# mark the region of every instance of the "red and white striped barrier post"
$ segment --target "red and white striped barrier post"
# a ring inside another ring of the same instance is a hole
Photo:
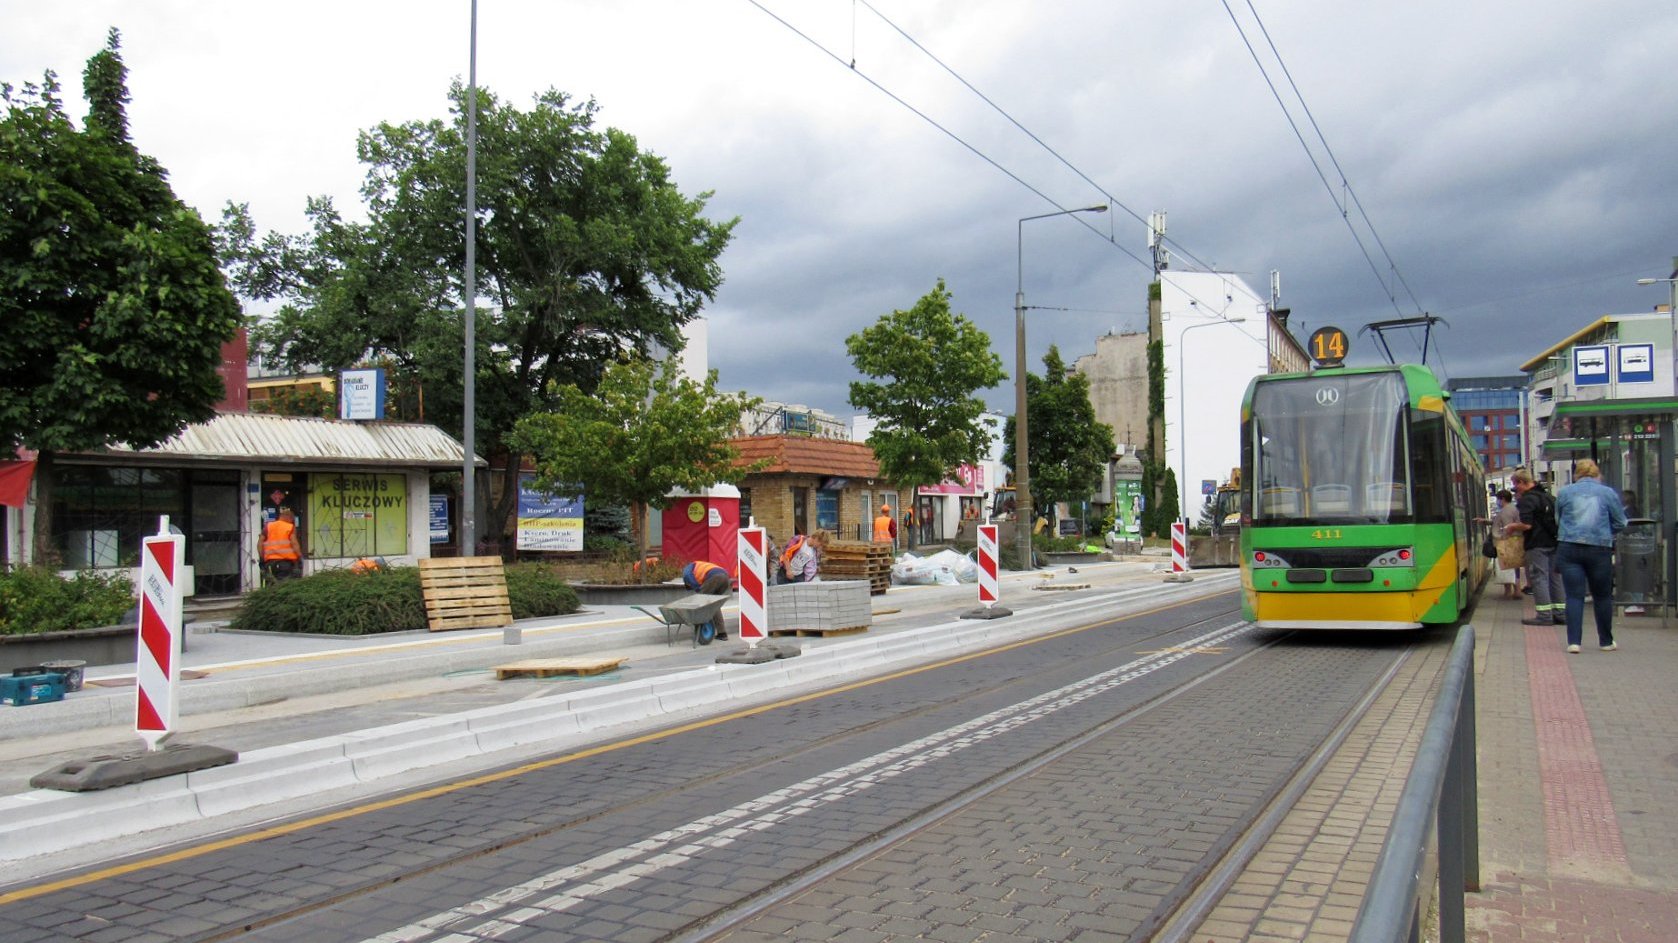
[[[739,597],[739,637],[753,647],[767,635],[766,576],[766,531],[759,527],[749,527],[738,530],[737,546]]]
[[[178,682],[183,593],[179,581],[184,575],[184,536],[169,533],[167,516],[160,520],[160,534],[143,539],[140,570],[141,608],[138,630],[137,663],[136,732],[146,742],[148,751],[156,751],[160,743],[173,732],[177,716],[175,691]]]
[[[977,529],[978,596],[980,604],[987,608],[994,606],[999,600],[998,561],[998,527],[994,524],[980,524]]]
[[[1193,577],[1190,573],[1187,561],[1187,542],[1186,523],[1182,521],[1174,521],[1171,525],[1172,567],[1172,573],[1166,580],[1174,582],[1183,582],[1192,581]]]
[[[963,619],[994,619],[1013,615],[1011,610],[1000,605],[998,552],[999,544],[998,525],[986,522],[977,526],[977,547],[978,595],[980,606],[961,615]]]

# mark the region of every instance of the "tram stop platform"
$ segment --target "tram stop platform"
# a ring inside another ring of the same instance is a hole
[[[1678,630],[1656,617],[1615,615],[1616,652],[1600,652],[1588,610],[1582,653],[1566,654],[1564,626],[1523,626],[1532,613],[1531,596],[1503,600],[1500,588],[1488,586],[1473,615],[1478,764],[1480,889],[1466,895],[1466,940],[1477,943],[1664,943],[1678,938],[1678,670]],[[1197,943],[1347,941],[1445,666],[1448,646],[1440,645],[1411,660],[1240,876],[1191,938]],[[1434,928],[1423,939],[1440,939]]]

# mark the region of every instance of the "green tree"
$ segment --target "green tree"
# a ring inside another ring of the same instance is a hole
[[[6,113],[0,120],[0,292],[0,452],[21,446],[39,451],[36,532],[37,555],[50,547],[54,451],[95,449],[117,441],[141,448],[164,442],[190,423],[210,419],[225,390],[219,377],[220,349],[241,324],[240,308],[218,268],[210,228],[175,196],[159,163],[138,151],[128,137],[126,73],[114,28],[105,47],[88,61],[83,80],[89,112],[80,130],[65,113],[54,73],[18,89],[0,83]]]
[[[663,159],[641,151],[632,135],[595,126],[597,106],[550,89],[522,111],[479,89],[477,166],[475,448],[497,460],[504,486],[489,519],[504,529],[516,502],[519,455],[505,442],[518,418],[556,407],[556,390],[569,385],[590,393],[611,361],[684,346],[681,331],[722,283],[719,258],[737,220],[715,222],[702,216],[709,192],[690,199],[678,190]],[[308,202],[309,234],[258,238],[246,208],[230,204],[223,218],[223,258],[242,293],[286,302],[253,336],[259,350],[296,370],[311,364],[334,372],[370,358],[386,361],[424,388],[426,419],[458,433],[463,428],[462,335],[467,90],[457,81],[450,90],[453,119],[380,125],[358,137],[368,223],[348,222],[326,198]]]
[[[671,360],[660,366],[640,359],[611,364],[591,393],[572,383],[554,389],[554,409],[520,419],[509,436],[510,447],[534,457],[537,488],[552,494],[568,496],[586,495],[588,501],[628,506],[639,560],[646,555],[645,509],[666,507],[672,489],[696,490],[720,482],[739,483],[752,469],[735,465],[739,453],[727,441],[738,429],[742,413],[761,402],[753,397],[717,393],[715,370],[700,385],[682,376]]]
[[[867,440],[880,464],[882,475],[912,495],[919,486],[936,484],[954,475],[958,465],[978,463],[989,445],[988,435],[979,421],[985,404],[973,394],[1007,379],[999,357],[991,350],[989,337],[963,315],[952,313],[950,293],[941,277],[932,291],[919,299],[911,309],[882,316],[875,324],[847,338],[846,348],[857,371],[872,380],[850,382],[849,403],[879,421]]]
[[[1027,400],[1029,477],[1034,506],[1048,517],[1057,502],[1081,502],[1101,487],[1104,471],[1116,447],[1111,427],[1096,420],[1087,377],[1068,370],[1057,346],[1051,346],[1043,360],[1045,376],[1026,374]],[[1015,417],[1006,420],[1003,465],[1014,468]]]

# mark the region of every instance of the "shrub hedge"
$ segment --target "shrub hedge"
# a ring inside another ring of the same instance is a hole
[[[134,606],[136,597],[132,581],[126,575],[108,575],[85,571],[68,580],[61,578],[56,571],[43,567],[33,566],[0,571],[0,634],[21,635],[114,625]]]
[[[365,574],[334,570],[266,586],[248,593],[230,626],[235,629],[337,635],[364,635],[422,629],[428,626],[417,567],[396,567]],[[577,597],[568,585],[539,564],[513,564],[506,568],[509,597],[514,619],[570,613],[580,608]]]

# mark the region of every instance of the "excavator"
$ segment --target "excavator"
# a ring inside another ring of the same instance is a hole
[[[1231,469],[1230,477],[1206,500],[1210,510],[1210,533],[1206,535],[1189,535],[1189,567],[1194,568],[1234,567],[1239,565],[1241,470],[1237,467]]]

